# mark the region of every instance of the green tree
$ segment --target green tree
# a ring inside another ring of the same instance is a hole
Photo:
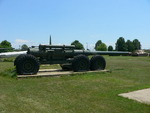
[[[5,40],[1,42],[0,45],[1,48],[12,48],[11,43],[6,40]]]
[[[106,44],[102,43],[97,47],[97,51],[107,51],[107,47]]]
[[[29,47],[25,44],[24,43],[21,47],[22,52],[23,51],[26,51],[28,48]]]
[[[133,41],[134,49],[136,50],[140,50],[141,48],[141,44],[138,39],[134,39]]]
[[[125,41],[126,40],[122,37],[121,37],[117,40],[116,45],[116,50],[119,51],[127,51],[127,47]]]
[[[84,49],[83,44],[81,43],[77,40],[76,40],[72,42],[71,45],[75,45],[76,49],[80,49],[78,50],[83,49]]]
[[[132,41],[128,40],[127,39],[126,46],[127,44],[127,49],[129,52],[133,52],[135,49]]]
[[[111,46],[109,46],[108,49],[108,51],[113,51],[113,47]]]
[[[0,43],[0,48],[2,48],[2,49],[0,49],[0,52],[9,52],[9,51],[13,51],[12,46],[11,46],[11,43],[6,40],[5,40]],[[3,49],[4,48],[4,49]]]
[[[102,44],[102,41],[100,40],[98,40],[95,45],[95,50],[98,50],[97,47],[98,49],[98,46]]]

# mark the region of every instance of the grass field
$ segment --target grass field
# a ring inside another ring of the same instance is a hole
[[[13,67],[13,62],[0,62],[0,113],[150,113],[150,106],[131,100],[124,98],[118,96],[118,94],[145,88],[150,88],[150,57],[141,57],[119,56],[105,56],[107,63],[107,69],[112,71],[109,73],[95,73],[85,74],[70,76],[57,77],[47,78],[37,78],[21,79],[17,80],[15,77],[13,78],[6,76],[15,72],[11,72]],[[56,64],[55,67],[51,66],[53,68],[60,68]],[[45,66],[43,68],[47,68],[50,66]],[[4,70],[7,70],[7,73],[4,73]],[[8,69],[11,69],[9,73]]]

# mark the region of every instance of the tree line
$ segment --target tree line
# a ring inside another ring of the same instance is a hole
[[[14,48],[13,48],[11,43],[9,41],[5,40],[1,42],[0,43],[0,52],[9,52],[13,51]],[[24,43],[21,47],[22,52],[23,51],[28,49],[28,46],[25,44]]]
[[[140,50],[141,48],[141,44],[139,40],[137,39],[132,40],[134,41],[127,40],[126,42],[125,39],[123,37],[119,37],[119,39],[117,39],[115,46],[115,48],[112,47],[114,46],[109,45],[107,48],[107,45],[100,40],[97,41],[94,48],[96,51],[125,51],[134,52],[136,50]],[[75,41],[71,43],[71,45],[75,45],[76,47],[76,49],[84,49],[84,47],[82,43],[81,43],[77,40],[75,40]]]
[[[100,40],[98,40],[95,44],[94,50],[95,49],[97,51],[127,51],[132,52],[136,50],[140,50],[141,48],[141,44],[139,40],[137,39],[132,40],[134,41],[127,40],[126,42],[125,39],[123,37],[119,37],[119,39],[117,39],[115,46],[115,48],[112,47],[114,46],[109,45],[107,48],[107,45]],[[2,41],[0,44],[0,48],[9,48],[7,49],[1,49],[0,52],[5,52],[12,51],[12,47],[11,43],[6,40]],[[76,40],[72,42],[71,45],[75,45],[76,49],[80,49],[85,50],[85,49],[82,43],[77,40]],[[28,46],[25,44],[24,43],[21,47],[22,52],[23,51],[28,49]]]

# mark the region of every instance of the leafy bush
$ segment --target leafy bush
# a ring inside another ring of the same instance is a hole
[[[107,47],[106,44],[102,43],[97,47],[98,52],[99,51],[107,51]]]
[[[14,68],[9,68],[11,69],[7,69],[0,73],[1,76],[12,77],[16,77],[17,74]]]

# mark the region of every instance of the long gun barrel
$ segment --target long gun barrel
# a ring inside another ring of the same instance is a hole
[[[113,56],[126,55],[130,55],[131,53],[130,52],[120,51],[94,51],[80,50],[74,50],[74,53],[75,55],[82,54],[89,56],[90,55],[108,55]]]
[[[60,59],[63,57],[67,58],[71,58],[75,56],[83,54],[82,55],[90,56],[88,55],[106,55],[115,56],[126,55],[130,55],[130,52],[118,51],[95,51],[81,50],[77,50],[76,51],[75,46],[71,45],[72,46],[68,45],[41,45],[38,47],[33,47],[27,50],[29,51],[26,53],[31,54],[37,57],[46,57],[48,56],[52,58],[53,56],[53,58],[56,57],[60,57]]]
[[[3,58],[14,57],[18,56],[22,54],[27,54],[27,51],[21,51],[17,52],[8,52],[0,53],[0,58]]]

